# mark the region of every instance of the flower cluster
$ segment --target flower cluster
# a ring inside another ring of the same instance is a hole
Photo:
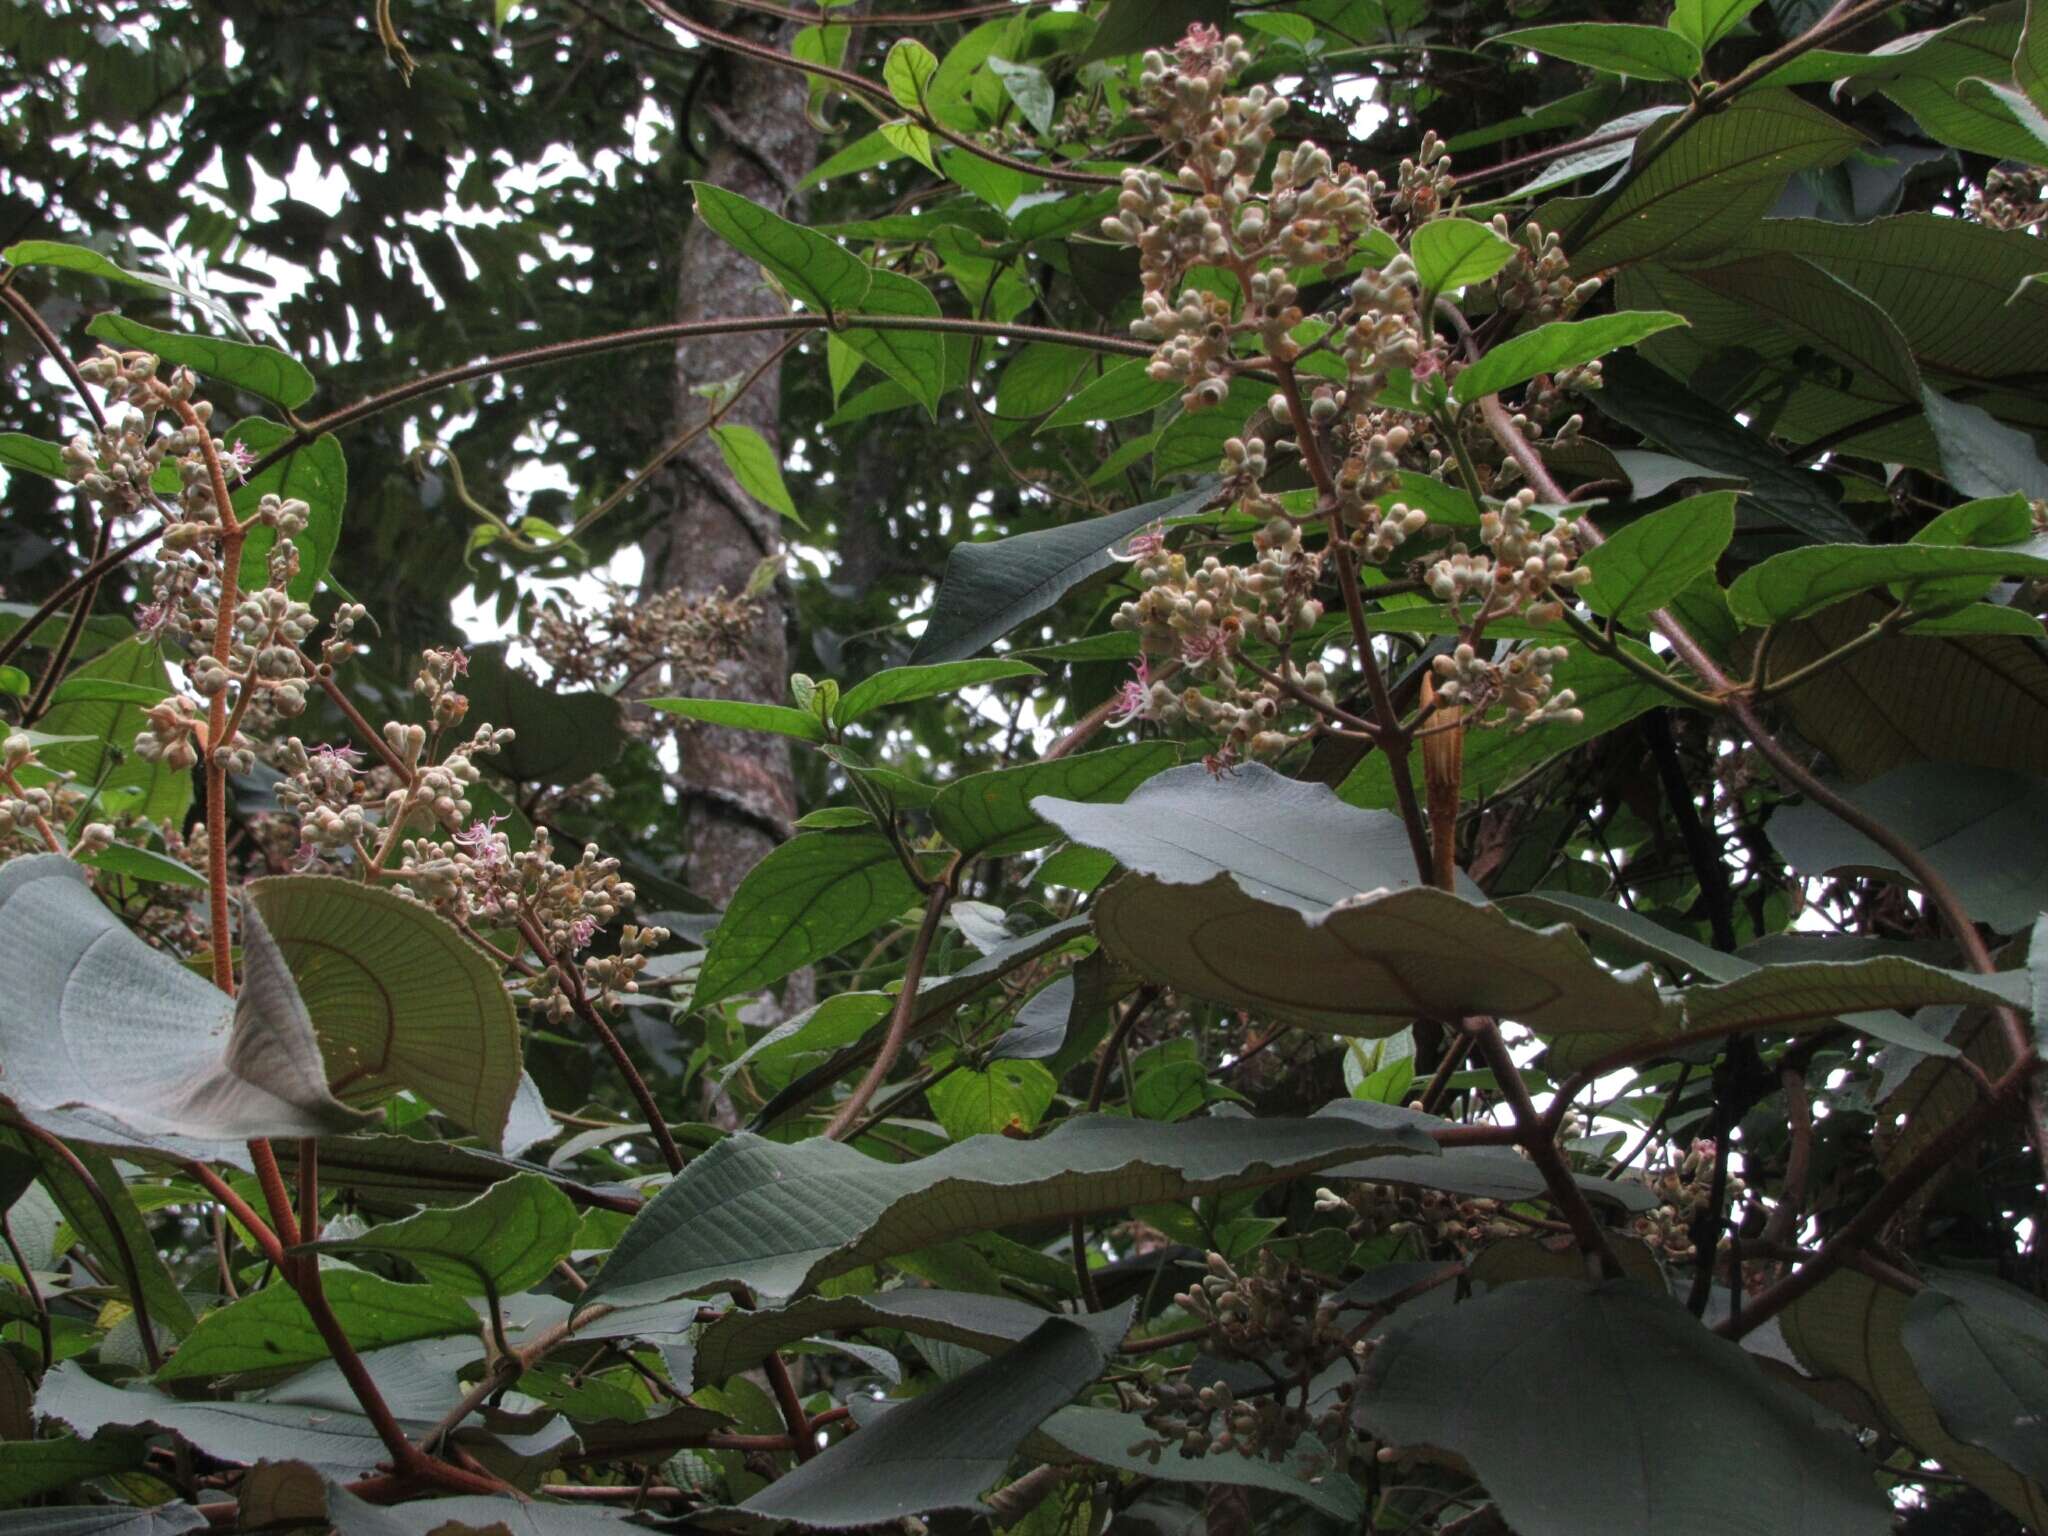
[[[1281,1390],[1256,1392],[1234,1390],[1225,1379],[1198,1385],[1191,1379],[1162,1378],[1146,1387],[1143,1418],[1160,1438],[1131,1448],[1155,1460],[1170,1446],[1185,1458],[1228,1452],[1284,1461],[1307,1433],[1335,1452],[1349,1435],[1351,1380],[1320,1397],[1311,1396],[1310,1386],[1337,1362],[1362,1363],[1368,1348],[1341,1321],[1340,1302],[1307,1273],[1264,1250],[1253,1273],[1240,1273],[1217,1252],[1208,1253],[1204,1278],[1175,1298],[1178,1305],[1209,1329],[1205,1350],[1220,1359],[1256,1362]]]
[[[534,648],[560,687],[594,686],[615,692],[660,668],[667,668],[672,681],[706,681],[716,678],[720,665],[738,653],[758,613],[758,603],[748,595],[691,594],[677,588],[646,595],[617,584],[606,584],[604,607],[595,611],[581,607],[571,615],[548,606],[539,613],[532,638]]]
[[[1636,1217],[1631,1224],[1631,1232],[1668,1261],[1678,1265],[1692,1262],[1697,1253],[1691,1229],[1710,1199],[1720,1149],[1714,1140],[1698,1139],[1673,1163],[1656,1172],[1650,1185],[1660,1204]],[[1738,1175],[1727,1179],[1730,1200],[1739,1200],[1745,1185]]]
[[[1484,502],[1477,539],[1445,538],[1403,477],[1460,470],[1474,494],[1502,494],[1518,472],[1513,456],[1480,473],[1443,390],[1471,353],[1463,317],[1425,290],[1414,258],[1399,246],[1445,209],[1455,192],[1447,150],[1432,134],[1389,181],[1338,162],[1312,143],[1274,148],[1287,100],[1263,85],[1235,94],[1229,80],[1248,55],[1241,41],[1198,24],[1177,48],[1144,56],[1140,110],[1179,164],[1174,170],[1130,169],[1103,233],[1137,248],[1144,295],[1131,333],[1153,345],[1150,375],[1179,385],[1189,412],[1222,405],[1238,378],[1263,377],[1280,385],[1222,447],[1226,493],[1257,529],[1249,562],[1167,548],[1164,537],[1149,536],[1131,551],[1140,594],[1117,612],[1114,623],[1141,636],[1144,661],[1119,701],[1119,717],[1185,721],[1219,740],[1218,761],[1276,753],[1289,743],[1285,717],[1305,708],[1327,723],[1342,719],[1315,651],[1295,662],[1296,643],[1315,639],[1332,546],[1308,547],[1303,529],[1328,526],[1340,561],[1383,567],[1416,557],[1423,588],[1457,614],[1463,646],[1436,663],[1438,698],[1467,725],[1528,725],[1576,718],[1570,691],[1551,684],[1562,648],[1530,645],[1496,658],[1481,635],[1498,618],[1550,622],[1588,579],[1573,524],[1538,513],[1527,489]],[[1498,309],[1536,323],[1570,316],[1598,286],[1575,279],[1557,238],[1533,223],[1514,233],[1499,219],[1494,230],[1514,251],[1489,286]],[[1516,429],[1535,437],[1564,415],[1569,394],[1599,384],[1596,364],[1532,382]],[[1307,467],[1315,492],[1311,511],[1265,484],[1274,470]],[[1307,315],[1298,285],[1311,275],[1340,283],[1331,309]],[[1572,414],[1555,431],[1567,441],[1583,423]],[[1184,676],[1168,687],[1161,658]]]

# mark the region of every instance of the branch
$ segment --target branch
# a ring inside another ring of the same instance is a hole
[[[844,1140],[890,1072],[908,1040],[917,995],[941,919],[949,902],[958,865],[931,886],[923,919],[906,966],[904,978],[885,1036],[868,1070],[847,1100],[840,1107],[824,1132],[826,1139]]]
[[[14,1126],[53,1153],[80,1183],[105,1224],[128,1287],[144,1353],[153,1373],[164,1361],[156,1341],[135,1253],[115,1214],[110,1198],[80,1159],[61,1139],[24,1118],[17,1117]]]

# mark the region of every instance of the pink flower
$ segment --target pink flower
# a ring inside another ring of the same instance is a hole
[[[449,653],[451,665],[451,675],[456,676],[466,675],[469,668],[469,659],[464,649],[454,648]]]
[[[171,605],[166,600],[158,600],[139,606],[135,611],[134,619],[139,639],[146,641],[156,638],[171,618]]]
[[[508,818],[502,814],[494,814],[484,821],[476,821],[463,831],[453,834],[451,841],[480,863],[492,867],[504,865],[509,850],[505,840],[495,832],[496,825]]]
[[[246,443],[234,443],[227,451],[227,467],[239,476],[246,476],[257,461],[257,454]]]
[[[1211,60],[1222,41],[1222,33],[1213,25],[1197,22],[1190,26],[1187,33],[1175,48],[1177,62],[1185,68],[1197,68],[1205,65]]]
[[[1144,715],[1148,707],[1151,685],[1147,660],[1141,656],[1136,665],[1134,678],[1123,684],[1115,697],[1116,706],[1106,723],[1113,727],[1120,726]]]
[[[362,751],[351,746],[322,743],[314,746],[308,754],[309,761],[324,768],[338,767],[344,771],[352,771],[363,759]]]
[[[1227,658],[1229,649],[1228,644],[1221,630],[1209,629],[1182,636],[1181,653],[1183,661],[1191,668],[1214,662],[1219,663]]]
[[[1130,537],[1126,549],[1128,558],[1138,560],[1160,551],[1164,547],[1166,535],[1164,528],[1156,524]]]
[[[599,927],[598,920],[594,916],[584,915],[571,924],[569,932],[569,947],[572,952],[582,950],[591,943]]]
[[[1216,752],[1205,755],[1203,765],[1213,778],[1220,778],[1228,774],[1234,774],[1237,758],[1237,752],[1227,744]]]

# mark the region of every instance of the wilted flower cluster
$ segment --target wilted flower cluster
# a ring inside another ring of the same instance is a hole
[[[539,613],[532,638],[534,648],[561,687],[595,686],[609,690],[623,689],[659,668],[666,668],[672,679],[708,680],[716,676],[720,664],[738,653],[759,609],[753,597],[723,593],[690,594],[677,587],[648,595],[614,583],[606,583],[604,608],[596,610],[581,606],[571,615],[549,607]]]
[[[1460,350],[1463,318],[1438,312],[1408,251],[1384,252],[1443,212],[1454,191],[1446,148],[1432,134],[1390,182],[1340,163],[1311,143],[1273,150],[1288,101],[1263,85],[1235,94],[1229,80],[1248,55],[1241,41],[1197,24],[1177,48],[1144,56],[1140,108],[1179,163],[1175,170],[1131,169],[1103,233],[1138,249],[1144,293],[1132,334],[1154,344],[1151,376],[1179,384],[1190,412],[1221,405],[1238,376],[1277,378],[1280,386],[1222,450],[1227,493],[1258,525],[1250,562],[1169,551],[1162,536],[1145,536],[1131,550],[1141,593],[1114,620],[1142,637],[1144,662],[1119,702],[1121,716],[1185,720],[1220,739],[1219,759],[1275,753],[1289,743],[1284,716],[1304,707],[1328,720],[1339,717],[1321,665],[1291,655],[1323,617],[1317,594],[1330,550],[1305,546],[1303,528],[1324,522],[1358,563],[1388,568],[1426,538],[1434,547],[1419,574],[1428,593],[1457,610],[1465,645],[1436,663],[1439,700],[1469,726],[1575,719],[1571,693],[1551,686],[1562,648],[1534,646],[1500,656],[1480,638],[1494,619],[1553,620],[1587,576],[1571,521],[1540,515],[1528,490],[1484,506],[1477,541],[1442,540],[1402,477],[1472,466],[1442,391],[1469,356]],[[1575,280],[1557,238],[1531,223],[1515,234],[1499,219],[1493,231],[1515,249],[1490,286],[1499,308],[1541,322],[1571,315],[1599,285]],[[1596,366],[1532,383],[1516,428],[1533,437],[1562,414],[1570,390],[1598,386]],[[1266,487],[1270,473],[1293,462],[1310,467],[1318,495],[1312,517]],[[1306,315],[1297,284],[1313,276],[1342,282],[1334,309]],[[1518,473],[1510,457],[1473,488],[1498,487]],[[1161,657],[1179,663],[1178,687],[1153,677]],[[1556,431],[1568,440],[1582,423],[1572,415]]]

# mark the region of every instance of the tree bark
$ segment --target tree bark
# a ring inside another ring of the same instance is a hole
[[[797,809],[788,745],[779,737],[693,724],[679,730],[679,788],[687,803],[687,881],[698,893],[722,906],[752,867],[789,834]],[[647,491],[660,516],[643,541],[647,591],[681,588],[689,594],[741,593],[762,561],[783,549],[779,519],[738,487],[707,434],[662,468]],[[818,136],[806,115],[806,77],[738,56],[708,57],[697,107],[719,130],[704,179],[792,217],[798,183],[814,162]],[[765,282],[758,267],[694,220],[682,245],[678,319],[783,312],[786,302]],[[783,599],[773,589],[761,597],[737,657],[725,664],[717,683],[676,681],[682,692],[782,703],[788,668],[787,616]],[[677,348],[672,419],[676,432],[701,419],[708,406],[700,388],[737,382],[776,349],[781,339],[771,335],[708,338]],[[752,428],[779,450],[780,379],[771,370],[724,419]],[[796,25],[739,21],[732,28],[786,51]]]

